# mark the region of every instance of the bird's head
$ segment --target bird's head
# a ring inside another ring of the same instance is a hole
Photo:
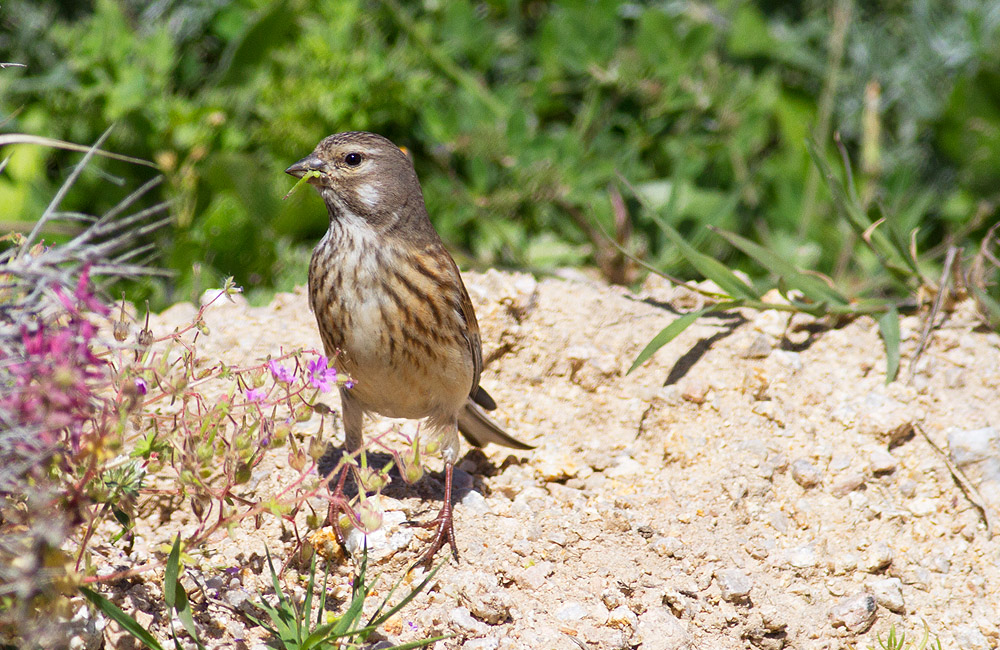
[[[365,132],[346,132],[329,136],[320,142],[311,154],[295,163],[284,171],[300,179],[310,173],[309,183],[315,186],[326,202],[333,218],[343,217],[347,213],[361,217],[375,226],[388,226],[405,220],[414,211],[425,214],[421,189],[411,161],[403,151],[389,140],[379,135]]]

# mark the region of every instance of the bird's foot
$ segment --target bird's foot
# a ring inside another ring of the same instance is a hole
[[[452,492],[453,466],[451,462],[445,462],[445,492],[441,510],[435,519],[425,523],[411,522],[406,523],[426,528],[437,528],[431,542],[430,546],[416,563],[429,569],[436,554],[444,545],[446,541],[449,545],[454,559],[458,563],[458,552],[454,530],[452,506],[451,502]]]
[[[437,517],[430,521],[422,523],[416,522],[407,523],[425,528],[436,528],[435,533],[428,548],[421,556],[417,563],[428,569],[432,566],[433,560],[438,551],[442,549],[447,541],[454,559],[458,563],[458,552],[450,503],[446,501]]]

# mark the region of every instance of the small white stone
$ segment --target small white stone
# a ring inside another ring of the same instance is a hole
[[[921,517],[927,516],[935,513],[937,509],[934,500],[926,497],[920,497],[914,499],[907,504],[907,508],[914,516]]]
[[[875,621],[877,606],[875,599],[871,594],[864,592],[841,599],[829,612],[832,627],[844,627],[853,634],[859,634],[865,632]]]
[[[464,607],[457,607],[450,611],[450,620],[457,626],[463,630],[470,633],[482,635],[489,632],[489,626],[479,621],[472,617],[470,610]]]
[[[800,546],[789,550],[787,558],[790,565],[796,568],[810,568],[816,566],[817,562],[817,555],[814,547],[810,544],[808,545]]]
[[[902,592],[902,581],[898,578],[886,578],[884,579],[872,580],[865,584],[871,591],[873,596],[878,604],[895,613],[900,614],[905,613],[905,604]]]
[[[623,605],[616,608],[609,613],[608,619],[606,624],[611,627],[620,628],[626,628],[634,630],[638,625],[638,617],[627,607]]]
[[[738,569],[727,569],[715,571],[715,578],[720,588],[723,599],[730,602],[736,602],[744,600],[749,594],[753,585],[753,579],[743,571]]]
[[[575,602],[571,602],[566,604],[555,613],[555,617],[559,620],[564,621],[574,621],[582,619],[587,615],[587,611],[582,604]]]

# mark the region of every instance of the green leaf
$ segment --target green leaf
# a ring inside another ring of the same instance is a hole
[[[722,303],[684,314],[673,321],[656,335],[639,354],[627,372],[628,375],[650,358],[663,346],[675,338],[700,317],[711,311],[719,311],[739,306],[738,301],[728,303]]]
[[[887,361],[886,376],[886,383],[888,384],[895,380],[898,373],[900,358],[900,342],[901,342],[898,310],[895,306],[891,306],[886,313],[881,316],[878,321],[880,333],[884,343]]]
[[[118,623],[120,627],[146,646],[152,650],[164,650],[156,639],[134,619],[102,595],[86,587],[80,587],[81,593],[100,611],[109,618]]]
[[[848,300],[841,294],[821,279],[811,275],[801,272],[785,259],[760,245],[753,242],[737,234],[710,227],[714,231],[773,273],[790,286],[801,291],[811,300],[815,302],[824,302],[843,306],[848,304]]]
[[[166,566],[164,577],[164,599],[168,606],[176,612],[181,621],[184,628],[200,650],[204,648],[198,637],[197,630],[193,620],[193,613],[185,591],[179,580],[180,566],[180,538],[178,534],[175,538]]]
[[[279,1],[272,4],[267,10],[263,11],[248,22],[242,35],[229,42],[219,61],[215,78],[219,85],[246,83],[246,78],[258,69],[269,54],[269,50],[285,43],[287,34],[295,24],[296,17],[295,12],[290,11],[285,1]]]
[[[681,253],[702,276],[718,285],[728,296],[735,299],[750,300],[760,300],[758,293],[719,261],[699,252],[684,239],[675,229],[658,217],[654,217],[668,238],[679,248]]]
[[[177,591],[180,586],[178,581],[179,571],[180,539],[179,535],[175,537],[165,570],[164,585],[164,599],[168,606],[174,608],[177,601]]]

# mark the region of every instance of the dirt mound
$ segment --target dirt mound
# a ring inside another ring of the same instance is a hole
[[[904,318],[902,380],[885,386],[885,358],[874,321],[864,318],[839,329],[821,329],[808,317],[774,313],[726,313],[703,318],[633,374],[624,373],[645,344],[681,311],[698,303],[697,295],[652,279],[640,295],[582,279],[537,281],[528,275],[492,272],[465,275],[482,328],[486,368],[481,381],[500,406],[495,415],[515,436],[539,447],[523,454],[492,446],[460,463],[456,527],[461,558],[444,566],[430,591],[420,595],[387,630],[397,642],[443,633],[456,635],[436,647],[561,649],[598,648],[865,648],[893,625],[917,636],[923,619],[945,647],[990,648],[999,645],[1000,542],[988,538],[984,518],[949,470],[963,468],[990,508],[992,503],[1000,412],[1000,336],[976,329],[972,305],[962,305],[935,331],[910,382],[908,365],[921,333],[917,317]],[[257,531],[251,522],[205,551],[199,573],[207,588],[199,619],[212,643],[255,647],[261,635],[234,613],[268,586],[264,545],[278,558],[295,547],[288,529],[272,517]],[[304,292],[278,295],[267,308],[221,303],[206,315],[211,334],[198,340],[200,355],[243,365],[283,349],[321,347]],[[402,520],[432,517],[440,494],[439,478],[430,474],[415,486],[398,486],[382,497],[386,526],[369,540],[374,566],[390,584],[419,555],[428,534],[403,525]],[[161,635],[161,574],[147,576],[115,599]],[[133,561],[144,562],[171,533],[195,525],[190,514],[141,521]],[[280,451],[268,458],[249,485],[259,498],[292,473]],[[154,320],[159,333],[190,320],[195,308],[179,304]],[[384,422],[366,422],[366,434],[387,426]],[[336,577],[346,595],[346,570]],[[244,567],[236,576],[218,567]]]

